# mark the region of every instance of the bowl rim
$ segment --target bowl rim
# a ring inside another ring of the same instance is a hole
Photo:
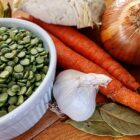
[[[43,81],[40,85],[34,92],[23,104],[19,106],[15,109],[9,113],[1,117],[0,118],[0,126],[4,124],[5,123],[7,123],[7,121],[11,121],[12,120],[17,116],[29,108],[30,104],[34,102],[34,100],[42,93],[38,91],[40,90],[40,89],[45,86],[45,83],[49,81],[50,78],[51,80],[52,73],[56,67],[56,60],[57,62],[56,55],[56,51],[55,46],[52,39],[51,38],[47,32],[48,31],[46,31],[36,24],[32,23],[32,22],[21,19],[13,18],[0,18],[0,24],[7,22],[10,23],[14,23],[20,25],[17,27],[21,27],[21,25],[24,25],[25,29],[28,28],[32,28],[32,30],[36,30],[36,32],[38,32],[42,39],[42,37],[43,37],[48,45],[48,47],[50,55],[50,62],[48,71]],[[11,27],[10,25],[12,24],[10,24],[6,27]]]

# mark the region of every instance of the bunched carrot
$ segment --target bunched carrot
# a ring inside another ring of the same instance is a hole
[[[55,44],[57,52],[57,56],[58,64],[59,65],[65,69],[74,69],[87,73],[92,73],[90,72],[96,73],[100,73],[108,75],[112,78],[105,70],[100,67],[89,60],[80,55],[69,48],[58,39],[52,35],[51,36]],[[109,83],[107,87],[100,87],[100,92],[113,100],[126,106],[128,106],[133,109],[139,112],[140,112],[140,95],[128,89],[122,85],[122,83],[114,78],[113,78],[111,82]]]
[[[96,102],[98,105],[108,103],[109,101],[109,99],[107,97],[100,93],[98,93],[96,97]]]
[[[60,26],[56,25],[48,24],[33,17],[29,17],[31,21],[36,23],[51,33],[57,37],[63,42],[71,48],[85,57],[94,62],[106,70],[113,76],[120,81],[127,87],[133,90],[137,90],[140,86],[139,83],[137,83],[134,77],[127,72],[121,65],[111,58],[112,57],[108,54],[102,49],[92,41],[85,36],[81,34],[73,28],[65,26]]]

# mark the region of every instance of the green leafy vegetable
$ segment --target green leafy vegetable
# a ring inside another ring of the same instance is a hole
[[[82,122],[77,122],[70,120],[67,121],[67,123],[68,123],[75,127],[76,128],[81,130],[87,133],[99,136],[109,136],[116,137],[120,137],[124,136],[122,135],[121,134],[117,132],[108,125],[102,118],[100,114],[99,110],[96,110],[94,114],[91,118],[86,121]]]
[[[107,104],[101,107],[100,110],[101,115],[104,121],[115,130],[120,133],[126,135],[139,135],[140,133],[140,114],[126,107],[119,105],[118,105],[114,103],[109,103],[111,104]]]
[[[140,113],[136,112],[135,111],[121,105],[120,105],[113,103],[108,103],[110,104],[106,104],[96,109],[96,110],[92,117],[86,121],[82,122],[77,122],[70,120],[67,121],[67,123],[71,124],[71,125],[80,130],[87,133],[100,136],[109,136],[116,137],[129,136],[140,135]]]

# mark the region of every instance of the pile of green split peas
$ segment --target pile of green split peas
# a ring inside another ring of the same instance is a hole
[[[31,32],[24,29],[18,28],[14,28],[0,27],[0,117],[10,112],[23,103],[36,89],[41,83],[45,76],[48,70],[49,60],[49,54],[45,49],[43,46],[43,42],[40,39],[40,38],[35,35]]]

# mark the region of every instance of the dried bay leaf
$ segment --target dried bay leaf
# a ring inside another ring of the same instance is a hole
[[[110,104],[103,105],[100,109],[100,112],[102,117],[105,122],[115,130],[120,133],[126,135],[139,135],[140,133],[140,113],[134,111],[126,107],[119,105],[118,105],[114,103],[110,103]]]
[[[91,118],[86,121],[82,122],[78,122],[70,120],[67,121],[67,123],[71,124],[73,126],[78,129],[87,133],[99,136],[109,136],[116,137],[120,137],[124,136],[122,135],[111,128],[102,118],[100,114],[99,110],[96,110],[94,114]]]

